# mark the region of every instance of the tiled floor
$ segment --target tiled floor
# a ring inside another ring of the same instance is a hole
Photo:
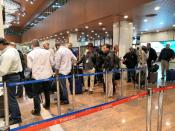
[[[146,131],[146,104],[147,96],[130,102],[119,105],[113,108],[104,110],[78,119],[63,123],[63,124],[50,127],[46,129],[41,129],[48,131],[48,130],[69,131],[128,131],[126,130],[135,131]],[[37,117],[31,115],[30,112],[33,108],[33,103],[32,99],[24,99],[19,99],[20,107],[22,115],[23,122],[21,125],[24,125],[29,123],[34,122],[48,118],[50,118],[57,115],[57,106],[56,101],[52,100],[51,108],[50,112],[42,108],[41,116]],[[163,127],[163,131],[175,131],[175,112],[174,114],[175,104],[174,100],[175,94],[175,90],[170,90],[165,92],[164,99]],[[96,85],[94,94],[90,95],[87,93],[80,95],[76,95],[75,102],[76,100],[75,109],[77,110],[82,109],[99,104],[104,103],[105,101],[105,95],[103,91],[102,85]],[[142,92],[145,90],[139,90],[131,83],[127,83],[123,81],[124,96],[129,96],[134,95],[140,92]],[[152,131],[157,130],[157,102],[158,94],[154,94],[153,97],[152,123]],[[62,114],[72,111],[72,97],[70,94],[70,104],[65,106],[61,106]],[[117,87],[116,95],[112,98],[107,100],[110,101],[122,97],[120,96],[121,88]],[[156,89],[157,85],[150,85],[152,87]],[[160,79],[159,80],[159,85],[163,84]],[[19,125],[13,125],[11,128],[19,126]],[[168,83],[168,85],[172,85],[174,83]]]

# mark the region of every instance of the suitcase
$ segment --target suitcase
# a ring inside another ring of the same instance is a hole
[[[75,94],[82,94],[83,91],[82,80],[80,77],[76,77],[78,78],[75,78]],[[69,80],[70,84],[70,91],[72,95],[73,93],[73,79],[72,78]]]
[[[171,69],[167,71],[166,81],[174,81],[175,79],[175,70],[173,69]]]
[[[156,83],[157,83],[158,76],[158,72],[150,72],[150,80],[149,78],[148,82],[153,84]]]

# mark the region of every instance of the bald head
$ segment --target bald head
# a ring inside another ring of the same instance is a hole
[[[44,43],[43,46],[44,49],[48,50],[50,45],[49,43]]]

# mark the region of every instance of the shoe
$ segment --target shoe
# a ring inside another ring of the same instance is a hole
[[[161,80],[164,80],[164,77],[162,77]]]
[[[43,108],[45,108],[46,110],[50,110],[50,106],[46,106],[44,103]]]
[[[17,124],[22,123],[22,122],[21,118],[17,118],[19,119],[9,119],[9,125]]]
[[[32,110],[31,113],[32,115],[39,116],[41,115],[40,112],[38,112],[34,110]]]
[[[65,105],[69,104],[69,101],[61,101],[60,105],[61,103],[61,105]]]
[[[84,92],[88,92],[88,89],[85,89]]]
[[[89,94],[93,94],[93,91],[89,91]]]

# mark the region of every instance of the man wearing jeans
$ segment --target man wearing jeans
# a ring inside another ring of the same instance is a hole
[[[63,76],[69,75],[71,71],[73,63],[77,61],[77,59],[73,53],[72,53],[70,49],[69,49],[65,46],[60,46],[55,55],[55,63],[56,75]],[[66,85],[66,79],[60,79],[60,83],[61,97],[61,104],[69,104],[69,102],[67,90]]]
[[[18,103],[16,99],[16,88],[15,86],[11,87],[8,87],[8,83],[14,82],[18,82],[20,81],[20,77],[19,72],[23,71],[22,70],[22,67],[20,57],[18,51],[14,48],[9,46],[9,42],[8,44],[5,39],[1,38],[0,39],[0,51],[3,51],[1,52],[0,61],[0,75],[3,79],[3,82],[6,82],[7,84],[8,101],[9,105],[9,111],[11,115],[9,123],[10,125],[20,123],[22,122],[21,117],[21,115]]]

